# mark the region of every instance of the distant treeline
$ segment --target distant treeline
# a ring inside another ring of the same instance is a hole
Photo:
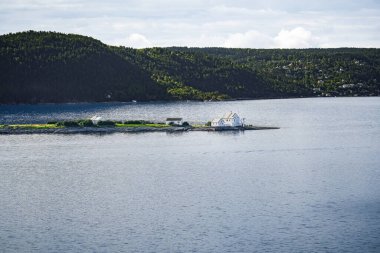
[[[189,99],[210,100],[315,96],[335,96],[380,95],[380,49],[341,48],[337,49],[239,49],[217,48],[191,48],[181,47],[138,49],[108,46],[97,40],[85,36],[52,32],[41,32],[30,31],[0,36],[0,103],[33,103],[56,102],[155,100]]]

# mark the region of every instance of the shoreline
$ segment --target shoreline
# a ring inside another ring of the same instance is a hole
[[[267,130],[280,129],[277,127],[255,126],[248,126],[244,127],[180,127],[167,127],[163,128],[151,127],[71,127],[43,129],[19,128],[11,129],[13,128],[4,128],[0,129],[0,135],[6,135],[29,134],[101,134],[124,133],[136,133],[159,132],[165,132],[169,133],[180,132],[199,131],[206,132],[234,131],[259,130]]]

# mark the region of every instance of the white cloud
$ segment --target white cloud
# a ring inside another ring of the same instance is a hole
[[[311,32],[301,27],[298,27],[291,30],[282,29],[279,33],[274,39],[275,45],[275,47],[284,48],[309,48],[315,46],[314,41],[315,40],[313,37]]]
[[[316,47],[320,40],[317,36],[313,36],[311,32],[301,27],[297,27],[290,30],[285,29],[281,29],[279,33],[275,36],[270,36],[269,34],[265,34],[258,31],[253,30],[243,33],[238,33],[230,34],[223,44],[224,47],[239,48],[305,48]]]
[[[134,33],[130,35],[125,39],[119,40],[111,44],[116,45],[137,48],[143,48],[152,47],[152,44],[144,35],[136,33]]]
[[[316,2],[297,0],[233,0],[164,0],[160,1],[152,0],[90,0],[14,0],[10,1],[0,0],[0,34],[30,30],[43,30],[82,34],[93,37],[111,45],[122,45],[134,47],[169,46],[179,45],[186,46],[212,46],[270,48],[280,47],[287,48],[322,47],[330,46],[339,47],[343,46],[362,47],[380,47],[380,1],[374,0],[323,0]]]
[[[286,14],[286,12],[278,10],[274,10],[270,8],[262,9],[250,8],[242,7],[238,7],[222,5],[218,5],[211,8],[210,7],[210,12],[214,13],[218,13],[222,15],[235,16],[241,17],[242,16],[272,16],[270,17]]]
[[[273,41],[271,37],[261,33],[257,31],[252,30],[244,33],[237,33],[229,35],[225,42],[223,44],[224,47],[237,48],[265,48],[272,47]]]

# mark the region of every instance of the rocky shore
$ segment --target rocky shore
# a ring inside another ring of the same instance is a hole
[[[100,134],[123,133],[132,133],[155,132],[174,132],[197,131],[236,131],[255,130],[259,130],[280,129],[276,127],[247,126],[243,127],[164,127],[160,128],[154,127],[74,127],[54,128],[48,129],[8,128],[0,128],[0,134],[8,135],[11,134]]]

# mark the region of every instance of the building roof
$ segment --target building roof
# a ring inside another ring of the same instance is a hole
[[[167,118],[166,121],[178,121],[182,120],[182,118]]]
[[[224,119],[221,118],[216,118],[212,120],[212,123],[217,123],[221,121],[222,120]]]
[[[228,119],[233,118],[234,115],[239,116],[237,114],[232,112],[229,112],[225,114],[224,115],[222,118],[223,119]]]
[[[94,115],[96,116],[91,117],[90,120],[98,120],[103,119],[101,117]]]

